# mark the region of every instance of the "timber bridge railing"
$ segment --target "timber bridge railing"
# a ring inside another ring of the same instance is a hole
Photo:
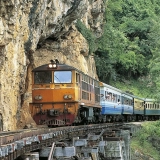
[[[112,134],[113,133],[109,131],[120,128],[127,128],[128,130],[132,130],[131,132],[135,132],[131,129],[134,129],[128,126],[130,125],[125,125],[121,123],[105,123],[103,124],[88,125],[76,126],[72,126],[62,127],[52,128],[42,127],[30,129],[26,129],[15,131],[4,132],[0,132],[0,160],[13,160],[20,156],[25,154],[26,153],[34,151],[39,150],[45,147],[50,147],[52,148],[55,143],[56,142],[63,141],[67,139],[71,139],[74,137],[78,137],[90,134],[96,133],[100,133],[102,134],[104,130],[108,130],[108,134]],[[112,137],[112,135],[108,135],[108,137]]]

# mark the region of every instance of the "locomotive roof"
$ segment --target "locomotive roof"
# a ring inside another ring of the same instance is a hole
[[[76,70],[80,72],[82,72],[77,69],[71,66],[64,64],[58,64],[58,67],[56,69],[48,68],[48,64],[46,64],[41,66],[40,66],[32,70],[33,72],[37,71],[41,71],[54,70],[67,70],[65,71],[70,70]]]
[[[52,71],[56,70],[57,72],[57,70],[62,71],[67,71],[74,70],[78,71],[78,72],[83,74],[86,75],[88,75],[74,67],[64,64],[58,64],[58,66],[55,70],[55,68],[48,68],[48,65],[50,64],[46,64],[41,66],[40,66],[32,70],[32,72],[41,71],[47,71],[51,70],[49,71],[54,70]],[[92,76],[91,78],[93,79],[97,81],[99,80],[93,78]],[[91,76],[87,76],[89,77]]]

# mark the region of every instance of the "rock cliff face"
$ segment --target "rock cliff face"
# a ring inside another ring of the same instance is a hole
[[[3,130],[12,130],[24,127],[23,125],[34,124],[28,109],[28,103],[31,102],[31,70],[35,67],[47,63],[52,59],[57,58],[61,63],[65,63],[73,66],[79,69],[93,77],[97,77],[94,60],[93,56],[89,56],[88,53],[89,48],[86,40],[77,30],[75,26],[77,19],[81,19],[85,26],[94,32],[97,37],[101,36],[102,32],[102,28],[104,11],[104,0],[8,0],[10,1],[1,0],[0,3],[0,119],[2,116],[3,124]]]

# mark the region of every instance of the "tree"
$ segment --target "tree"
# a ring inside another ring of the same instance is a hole
[[[121,76],[125,76],[133,78],[137,78],[140,76],[146,75],[150,73],[151,66],[150,62],[154,63],[154,57],[155,52],[159,52],[159,46],[160,42],[159,39],[160,27],[158,21],[160,14],[160,1],[156,0],[135,0],[137,1],[131,0],[108,0],[106,8],[106,23],[104,26],[104,32],[103,36],[99,40],[98,49],[95,53],[97,60],[99,57],[103,61],[96,60],[97,69],[99,77],[103,80],[107,77],[110,79]],[[106,73],[103,69],[107,69]]]

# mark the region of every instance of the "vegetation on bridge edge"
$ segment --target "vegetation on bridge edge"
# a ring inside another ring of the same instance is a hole
[[[132,155],[139,154],[149,157],[151,157],[155,160],[159,160],[160,158],[160,154],[157,147],[153,144],[152,139],[153,138],[157,138],[157,142],[160,138],[160,121],[155,121],[151,122],[144,122],[142,126],[142,129],[137,132],[133,137],[131,141],[131,145]]]

